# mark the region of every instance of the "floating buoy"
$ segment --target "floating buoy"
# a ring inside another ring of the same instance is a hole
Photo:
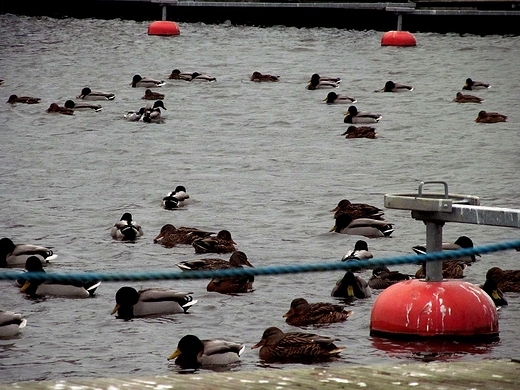
[[[416,40],[414,36],[410,32],[406,31],[389,31],[384,33],[381,41],[381,46],[416,46]]]
[[[148,28],[148,35],[160,35],[164,36],[179,35],[180,31],[179,27],[176,22],[168,21],[155,21],[150,24]]]
[[[431,282],[415,279],[394,284],[381,292],[375,300],[371,314],[370,335],[388,338],[396,338],[431,337],[491,339],[497,338],[499,333],[498,320],[498,315],[495,305],[486,292],[476,285],[458,280],[448,280],[437,282]]]

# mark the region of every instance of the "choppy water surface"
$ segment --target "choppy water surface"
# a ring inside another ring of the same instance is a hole
[[[384,193],[415,193],[420,180],[446,180],[452,192],[479,196],[484,206],[520,208],[519,110],[520,37],[416,34],[417,48],[380,47],[380,32],[331,29],[262,28],[226,25],[180,24],[180,37],[147,36],[147,22],[34,18],[1,15],[0,101],[5,102],[11,93],[41,97],[41,105],[0,104],[1,237],[53,247],[58,256],[47,272],[173,270],[175,262],[196,258],[192,247],[164,248],[151,241],[165,223],[216,230],[227,229],[255,267],[338,261],[359,237],[327,233],[334,223],[330,211],[342,198],[383,206]],[[36,302],[25,299],[10,281],[0,281],[1,309],[24,313],[29,323],[18,338],[0,341],[0,364],[3,382],[93,376],[174,374],[178,369],[166,360],[184,333],[243,341],[250,347],[258,342],[265,328],[275,325],[286,331],[295,330],[282,321],[292,299],[301,296],[311,301],[333,301],[329,293],[343,271],[309,274],[256,277],[254,293],[229,297],[205,291],[206,281],[103,283],[94,299],[78,300],[54,298]],[[496,359],[517,357],[520,346],[518,294],[507,294],[510,306],[500,311],[500,341],[490,345],[450,346],[436,350],[426,345],[376,341],[369,336],[370,311],[377,293],[372,298],[352,303],[353,316],[345,323],[310,330],[342,339],[338,344],[347,346],[340,359],[323,365],[397,363],[424,360]],[[116,290],[124,283],[137,287],[160,286],[192,291],[199,302],[188,314],[125,322],[110,316]],[[378,140],[340,138],[346,127],[342,119],[347,106],[326,106],[322,101],[328,91],[307,91],[304,86],[314,72],[344,78],[338,91],[358,98],[357,108],[382,114],[383,118],[377,126]],[[124,112],[142,107],[144,89],[133,89],[129,85],[134,74],[166,79],[173,68],[207,73],[217,77],[217,83],[197,84],[169,80],[161,90],[167,109],[162,124],[129,123],[122,119]],[[386,217],[397,226],[393,238],[368,240],[371,250],[377,258],[411,254],[411,246],[425,242],[425,227],[406,211],[386,209]],[[78,112],[73,116],[46,114],[47,105],[76,97],[84,86],[116,93],[116,100],[104,103],[100,113]],[[444,239],[451,242],[464,233],[479,245],[519,238],[514,229],[449,223],[444,228]],[[519,252],[507,251],[486,255],[466,271],[466,281],[481,284],[489,267],[518,268]],[[143,227],[145,235],[134,244],[115,242],[109,237],[110,226],[128,210]],[[467,77],[492,83],[492,89],[475,94],[486,99],[482,106],[451,103]],[[196,202],[181,211],[166,211],[159,206],[163,196],[181,183]],[[257,350],[247,349],[236,371],[285,366],[260,363]],[[374,93],[388,80],[414,85],[415,91],[403,95]],[[487,125],[473,122],[480,109],[508,114],[509,122]],[[281,75],[281,82],[267,85],[248,81],[254,70]],[[399,270],[415,273],[416,265],[399,266]]]

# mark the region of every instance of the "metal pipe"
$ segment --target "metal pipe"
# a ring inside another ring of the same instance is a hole
[[[442,250],[442,231],[444,222],[440,221],[425,221],[426,227],[426,249],[427,253],[436,252]],[[443,281],[442,266],[443,260],[427,261],[425,267],[425,281]]]
[[[162,21],[166,21],[167,19],[167,9],[166,5],[162,5]]]
[[[402,29],[402,14],[398,13],[397,16],[397,31],[401,31]]]

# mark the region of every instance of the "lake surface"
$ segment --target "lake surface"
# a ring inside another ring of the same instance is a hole
[[[200,257],[191,247],[165,248],[152,242],[164,223],[214,230],[227,229],[255,267],[338,261],[361,237],[328,233],[334,222],[330,211],[343,198],[382,207],[385,193],[416,193],[420,181],[445,180],[451,193],[479,196],[482,205],[519,209],[520,123],[520,37],[416,33],[417,46],[410,48],[380,47],[381,32],[332,29],[263,28],[226,25],[180,24],[181,35],[174,37],[147,36],[148,22],[20,17],[0,15],[0,79],[0,98],[4,103],[11,94],[41,97],[40,105],[0,104],[1,235],[19,243],[34,243],[53,247],[57,257],[46,272],[175,271],[175,263]],[[329,293],[343,271],[315,273],[256,277],[254,292],[233,297],[207,292],[205,280],[162,281],[129,283],[103,282],[92,300],[50,298],[37,302],[26,299],[10,281],[0,281],[1,309],[23,313],[29,323],[18,337],[0,341],[0,367],[2,382],[89,377],[162,375],[178,372],[178,367],[166,360],[184,334],[192,333],[204,338],[224,338],[248,344],[241,363],[232,371],[299,366],[263,363],[251,348],[269,325],[294,332],[282,319],[293,298],[334,302]],[[499,311],[500,340],[491,344],[466,346],[450,343],[437,349],[425,343],[379,342],[369,336],[370,314],[374,297],[352,303],[354,313],[346,323],[304,330],[337,337],[346,348],[339,359],[321,365],[392,364],[429,360],[517,359],[520,345],[520,294],[508,293],[509,306]],[[192,293],[199,302],[186,314],[122,322],[110,315],[118,287],[170,287]],[[327,90],[308,91],[304,88],[313,73],[343,78],[338,92],[356,97],[358,109],[383,115],[376,127],[379,139],[344,139],[343,115],[349,105],[324,105]],[[386,219],[397,224],[392,238],[367,240],[375,258],[412,254],[411,247],[425,242],[425,227],[405,210],[386,209]],[[122,115],[143,105],[144,88],[130,88],[133,74],[165,79],[163,123],[126,122]],[[117,94],[115,101],[102,102],[102,112],[77,112],[72,116],[45,113],[50,104],[76,98],[84,86]],[[508,228],[448,223],[442,233],[446,242],[464,234],[472,238],[476,246],[518,239],[518,231]],[[481,285],[490,266],[517,269],[520,252],[504,251],[486,255],[466,271],[466,281]],[[110,227],[127,211],[143,226],[144,234],[136,243],[115,242],[109,235]],[[485,99],[482,105],[452,103],[467,77],[493,84],[491,89],[472,93]],[[161,199],[178,185],[184,185],[194,202],[182,210],[168,211],[161,208]],[[218,79],[213,83],[191,83],[166,79],[174,68],[210,74]],[[402,94],[374,93],[388,80],[413,85],[414,92]],[[507,123],[481,124],[474,122],[480,110],[500,112],[509,116]],[[255,83],[248,80],[253,71],[280,75],[279,83]],[[414,264],[391,268],[415,274]],[[360,273],[367,280],[370,271]]]

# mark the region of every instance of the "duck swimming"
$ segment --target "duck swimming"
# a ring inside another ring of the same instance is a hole
[[[269,327],[264,332],[260,340],[252,349],[260,348],[259,355],[260,359],[270,362],[277,362],[294,361],[298,362],[305,361],[310,361],[326,359],[337,356],[346,347],[338,347],[333,343],[338,340],[333,338],[310,333],[298,332],[291,332],[285,333],[276,327]]]
[[[0,338],[12,337],[18,334],[21,329],[25,327],[27,322],[25,318],[23,318],[21,314],[15,313],[11,311],[6,311],[0,310]]]
[[[379,122],[382,117],[378,114],[369,113],[369,112],[358,111],[356,106],[350,106],[348,110],[345,114],[344,123],[354,123],[352,124],[361,123],[375,123]]]
[[[373,258],[373,254],[369,251],[367,242],[363,240],[358,240],[355,244],[354,249],[350,250],[342,257],[341,261],[358,260],[367,260]]]
[[[216,236],[211,236],[196,240],[192,244],[194,248],[196,253],[227,253],[232,252],[236,250],[235,246],[236,242],[232,239],[231,234],[228,230],[220,230]]]
[[[443,242],[441,247],[443,251],[446,250],[456,250],[472,248],[474,247],[473,241],[469,237],[465,236],[459,236],[455,242]],[[473,255],[460,257],[454,260],[465,263],[470,265],[476,261],[476,256],[480,257],[480,254]],[[427,253],[425,244],[421,245],[417,245],[412,248],[413,251],[418,254],[425,254]]]
[[[20,97],[14,94],[10,96],[7,102],[8,103],[12,104],[19,103],[32,104],[36,104],[40,102],[40,98],[25,96],[20,96]]]
[[[164,105],[162,100],[156,100],[153,104],[146,107],[144,112],[140,119],[141,120],[147,123],[158,122],[161,120],[161,108],[165,110],[167,109]]]
[[[138,291],[131,287],[126,286],[120,288],[115,295],[116,305],[110,314],[118,313],[118,318],[128,320],[132,318],[159,315],[186,313],[191,306],[197,303],[190,294],[193,293],[179,292],[171,289],[155,288],[151,288],[143,289]]]
[[[457,92],[455,99],[453,100],[454,102],[463,103],[482,103],[483,99],[476,96],[471,95],[467,94],[462,94],[461,92]]]
[[[493,301],[496,307],[509,305],[504,296],[503,291],[499,288],[498,284],[503,275],[502,274],[500,268],[494,267],[487,271],[485,283],[481,287],[490,297]]]
[[[147,108],[143,107],[138,111],[128,111],[123,117],[125,120],[130,121],[139,121]]]
[[[336,222],[334,226],[330,231],[342,234],[357,235],[364,236],[368,238],[384,237],[388,237],[395,231],[393,223],[369,218],[362,218],[352,219],[348,214],[341,214],[336,218]]]
[[[352,219],[363,218],[368,218],[373,219],[384,220],[384,211],[377,207],[368,204],[360,203],[352,203],[346,199],[342,199],[335,208],[329,211],[336,213],[334,215],[335,220],[340,214],[345,214],[349,215]]]
[[[214,258],[202,259],[198,259],[180,262],[176,264],[182,271],[203,271],[224,269],[235,268],[245,266],[253,268],[255,267],[249,262],[247,257],[245,253],[241,251],[234,251],[230,257],[229,261],[222,259]]]
[[[143,235],[143,231],[140,225],[133,221],[131,213],[124,213],[120,220],[114,224],[114,225],[111,229],[111,235],[114,239],[121,240],[127,240],[132,241],[139,237]]]
[[[385,265],[379,266],[373,269],[372,274],[368,281],[368,285],[372,290],[377,289],[384,289],[394,284],[404,280],[410,280],[410,276],[396,271],[390,271]]]
[[[245,293],[253,291],[254,275],[242,275],[244,276],[222,277],[216,277],[211,279],[206,288],[208,292],[217,292],[223,294],[234,294]],[[250,264],[247,260],[247,258],[244,253],[243,256],[238,256],[230,258],[229,266],[232,268],[243,268],[243,266],[249,266]]]
[[[287,324],[295,326],[301,326],[327,324],[341,322],[345,321],[352,315],[353,311],[346,311],[344,305],[340,305],[323,302],[310,303],[303,298],[296,298],[291,303],[289,311],[283,315]]]
[[[166,83],[162,80],[160,80],[144,77],[144,78],[137,74],[133,76],[132,83],[131,82],[132,87],[140,87],[151,88],[160,87],[164,85]]]
[[[442,273],[443,279],[461,279],[465,277],[463,273],[467,266],[464,262],[458,261],[443,261],[442,266]],[[426,271],[424,262],[421,262],[421,266],[415,274],[415,279],[424,279],[426,276]]]
[[[165,224],[161,229],[159,234],[154,238],[153,243],[159,243],[167,248],[171,248],[177,245],[191,245],[194,241],[208,237],[210,237],[213,232],[205,231],[197,228],[187,227],[181,227],[177,228],[171,224]]]
[[[473,90],[486,89],[490,88],[490,84],[478,81],[474,81],[470,78],[467,78],[465,83],[462,89],[465,90]]]
[[[413,87],[412,86],[396,83],[392,81],[387,81],[382,89],[383,92],[408,92],[413,91]]]
[[[498,267],[493,267],[488,270],[488,274],[493,277],[496,281],[500,290],[504,292],[520,292],[520,270],[503,270]]]
[[[350,104],[355,103],[358,101],[354,98],[350,97],[346,95],[338,94],[332,91],[327,94],[327,97],[323,100],[328,104]]]
[[[313,74],[306,88],[309,90],[323,89],[330,88],[338,88],[339,86],[339,82],[342,80],[338,78],[330,78],[326,77],[322,78],[317,74]]]
[[[189,81],[203,81],[212,82],[216,81],[216,78],[205,74],[202,74],[198,72],[193,72]]]
[[[92,91],[89,87],[85,87],[77,97],[77,98],[85,100],[105,100],[103,101],[110,100],[114,100],[115,98],[115,94],[101,91]]]
[[[193,72],[182,72],[178,69],[174,69],[168,78],[170,79],[181,80],[190,81],[192,77]]]
[[[174,363],[184,368],[190,368],[195,369],[201,366],[222,365],[226,365],[239,362],[241,356],[245,349],[245,345],[241,343],[233,342],[222,340],[200,340],[196,335],[185,335],[179,340],[177,348],[173,354],[168,357],[168,360],[176,359]]]
[[[276,76],[268,74],[261,74],[260,72],[256,71],[255,71],[250,78],[251,81],[260,82],[278,82],[279,80],[279,76]]]
[[[371,297],[372,292],[368,284],[364,279],[359,276],[355,275],[352,271],[347,271],[344,275],[342,279],[338,280],[335,285],[331,292],[331,296],[339,298],[346,298],[351,300],[358,299],[362,299]]]
[[[58,113],[68,115],[74,115],[74,110],[70,108],[66,107],[62,107],[60,106],[56,103],[52,103],[46,111],[48,113]]]
[[[378,135],[375,128],[368,126],[359,126],[357,127],[353,125],[349,126],[345,132],[340,135],[345,136],[346,139],[352,138],[361,138],[376,139]]]
[[[184,186],[177,186],[174,191],[169,192],[166,197],[162,198],[162,204],[165,209],[170,210],[176,209],[184,206],[188,204],[190,198]]]
[[[475,122],[480,123],[492,123],[503,122],[507,122],[507,116],[496,112],[487,112],[483,110],[478,113],[477,119],[476,117]]]
[[[165,95],[157,92],[154,92],[150,89],[146,89],[144,94],[141,98],[141,99],[148,100],[160,100],[164,99]]]
[[[93,104],[85,102],[81,102],[77,103],[71,100],[67,100],[64,104],[65,107],[68,108],[78,111],[93,111],[98,112],[102,110],[102,109],[101,105]]]
[[[32,256],[36,256],[45,265],[57,257],[50,248],[47,247],[29,244],[14,244],[12,240],[8,238],[2,238],[0,241],[0,267],[25,266],[27,259]]]

